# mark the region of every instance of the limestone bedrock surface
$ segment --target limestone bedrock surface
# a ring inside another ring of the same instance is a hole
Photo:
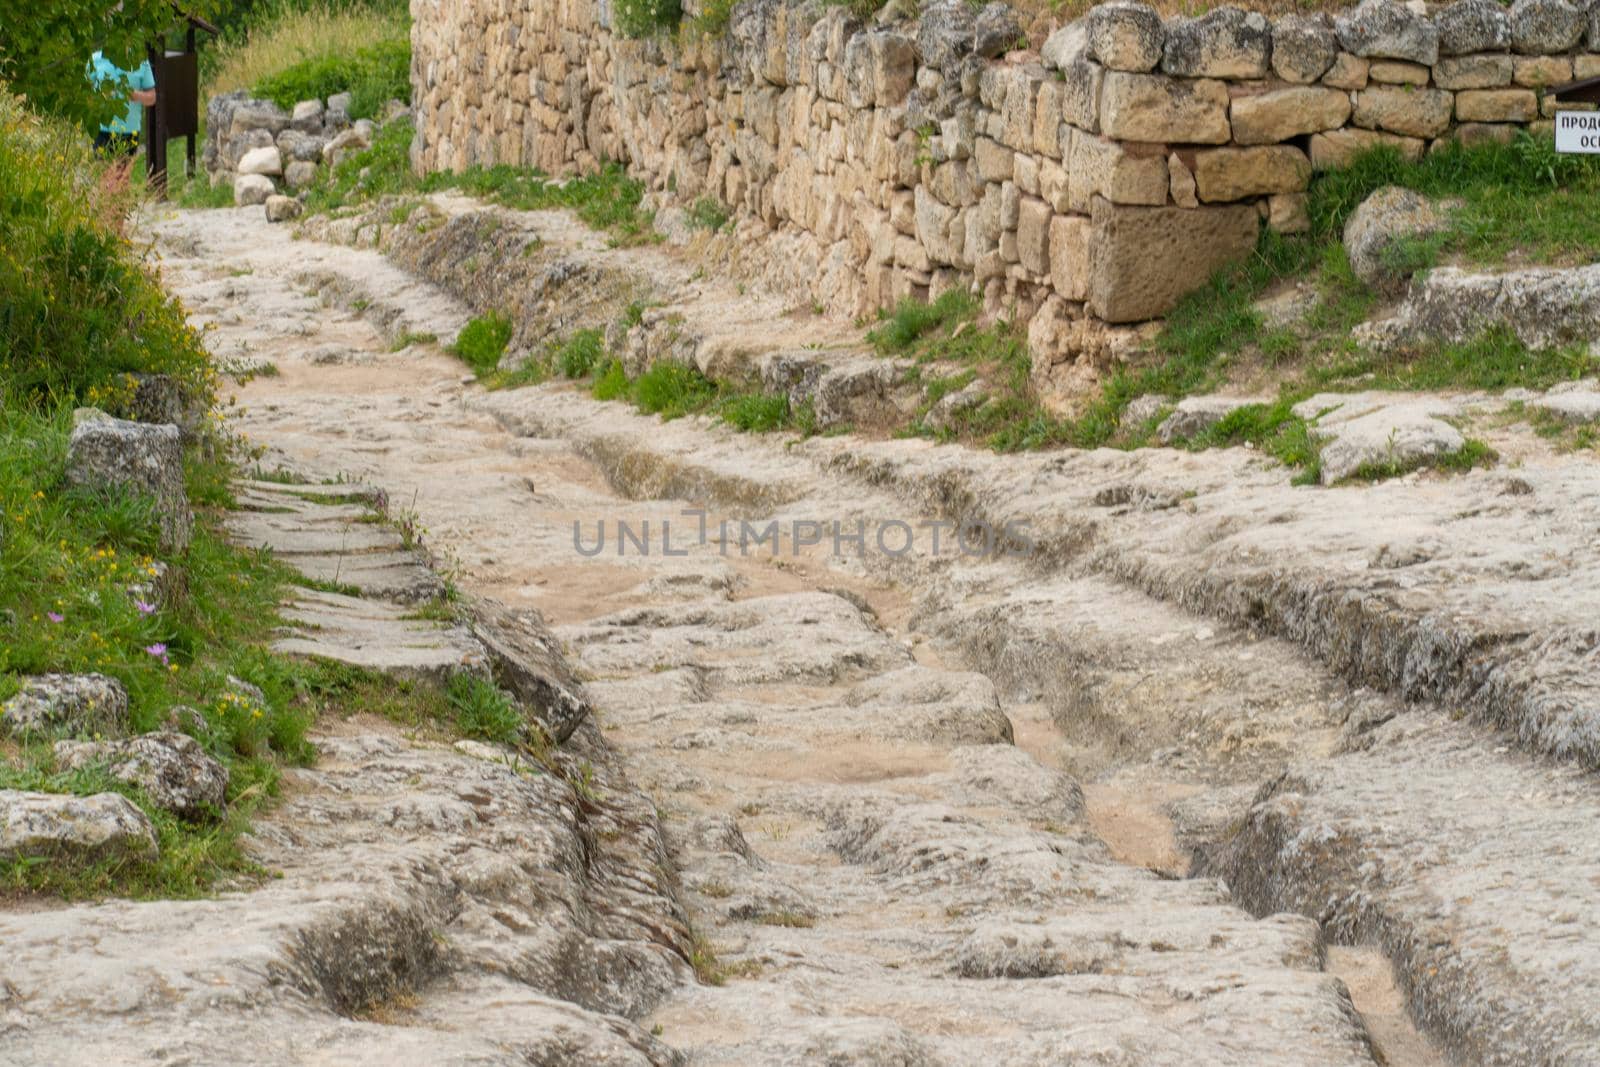
[[[1600,1052],[1600,952],[1578,917],[1598,906],[1593,838],[1596,681],[1592,652],[1600,475],[1584,457],[1495,440],[1519,466],[1328,488],[1291,485],[1282,467],[1242,449],[993,455],[919,440],[751,437],[695,417],[665,424],[559,383],[487,394],[433,345],[390,351],[402,330],[453,336],[470,309],[371,250],[293,238],[253,209],[173,215],[153,222],[166,276],[227,360],[271,360],[280,372],[244,386],[241,428],[311,480],[341,477],[411,501],[466,592],[543,615],[593,709],[564,748],[591,765],[600,810],[554,776],[523,776],[484,746],[428,744],[375,721],[323,726],[323,762],[297,773],[259,833],[264,859],[286,877],[216,901],[7,912],[8,980],[28,1029],[21,1062],[63,1062],[62,1050],[182,1046],[202,1060],[246,1029],[278,1063],[328,1055],[404,1057],[426,1039],[439,1062],[696,1063],[1301,1063],[1582,1062]],[[794,543],[797,521],[879,530],[934,518],[1025,524],[1033,558],[979,557],[951,541],[898,554]],[[707,338],[735,303],[709,280],[680,287],[671,309],[686,335]],[[586,257],[594,239],[561,215],[514,218]],[[355,934],[382,948],[355,969],[337,961]],[[650,553],[617,548],[617,523],[649,531]],[[617,250],[671,280],[668,252]],[[81,1005],[116,1001],[129,1009],[88,1022]],[[769,315],[768,333],[816,331]],[[161,946],[188,931],[182,959]]]

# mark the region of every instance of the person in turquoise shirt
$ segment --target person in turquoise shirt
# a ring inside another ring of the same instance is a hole
[[[126,93],[127,103],[125,113],[100,127],[95,142],[97,149],[116,155],[132,155],[137,149],[143,121],[143,108],[156,102],[155,82],[148,59],[131,71],[122,69],[105,57],[101,51],[96,51],[89,61],[87,75],[91,83],[98,89],[110,84]]]

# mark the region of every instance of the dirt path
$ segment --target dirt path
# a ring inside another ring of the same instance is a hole
[[[829,441],[808,453],[688,422],[663,426],[559,386],[484,395],[432,344],[391,351],[387,339],[419,328],[447,338],[467,310],[369,251],[296,241],[240,212],[192,214],[158,223],[168,284],[212,324],[216,350],[272,363],[277,373],[241,388],[242,426],[274,456],[318,477],[353,477],[382,487],[415,516],[464,588],[544,612],[586,678],[605,736],[661,811],[699,942],[700,983],[684,985],[638,1020],[696,1063],[1273,1063],[1443,1063],[1410,1023],[1381,954],[1333,950],[1326,972],[1319,924],[1293,914],[1254,918],[1214,879],[1185,879],[1191,853],[1247,823],[1253,795],[1298,760],[1336,770],[1318,804],[1344,803],[1336,784],[1363,771],[1351,723],[1376,731],[1402,719],[1415,735],[1449,728],[1381,693],[1352,688],[1289,644],[1193,614],[1102,575],[941,553],[837,555],[825,545],[740,548],[738,523],[719,535],[721,518],[885,524],[928,518],[889,484],[830,474]],[[1410,776],[1397,766],[1342,816],[1366,819]],[[1480,747],[1495,763],[1478,781],[1495,788],[1538,771]],[[650,552],[617,542],[618,525],[651,533]],[[1394,817],[1387,843],[1404,851],[1408,822]],[[404,309],[402,325],[369,322],[387,307]],[[685,500],[709,508],[705,541]],[[580,550],[603,528],[610,538],[598,555]],[[1245,888],[1258,914],[1271,894]]]

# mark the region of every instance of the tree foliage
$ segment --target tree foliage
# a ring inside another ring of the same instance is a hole
[[[98,49],[118,65],[131,70],[145,59],[147,44],[161,40],[180,27],[181,18],[169,0],[123,0],[119,5],[100,0],[0,0],[0,78],[34,107],[94,127],[124,110],[124,97],[109,85],[97,91],[86,78],[85,67],[92,53]],[[217,7],[217,0],[190,0],[183,5],[185,11],[205,18]]]

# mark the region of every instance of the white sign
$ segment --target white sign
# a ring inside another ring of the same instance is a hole
[[[1563,153],[1581,153],[1600,154],[1600,112],[1590,111],[1565,111],[1557,110],[1555,120],[1555,143],[1557,151]]]

